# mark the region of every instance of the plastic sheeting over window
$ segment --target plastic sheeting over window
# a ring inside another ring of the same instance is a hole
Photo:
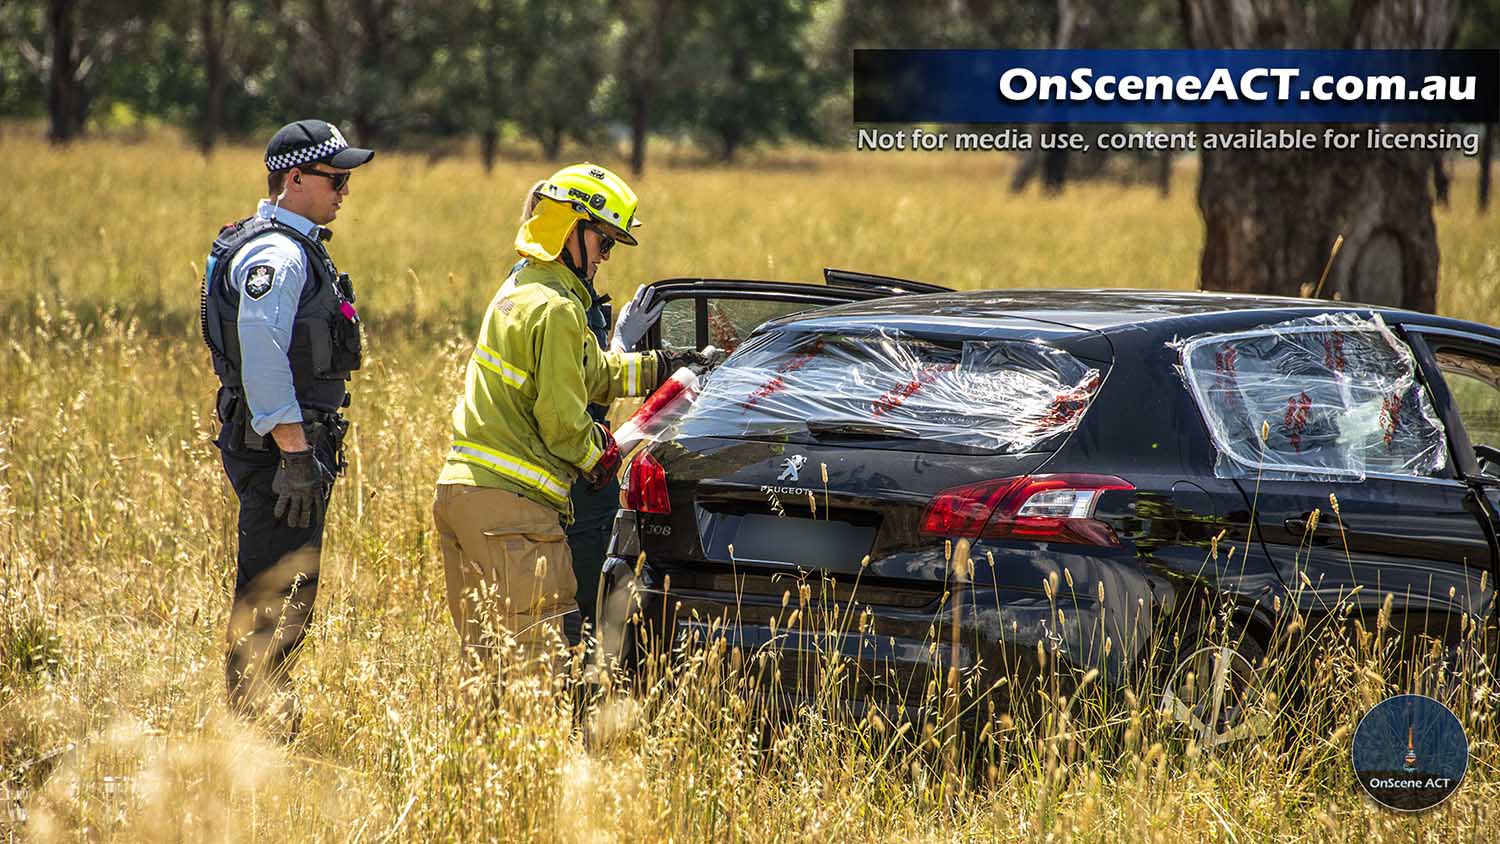
[[[801,333],[777,330],[751,339],[706,379],[702,394],[674,433],[679,436],[806,436],[820,439],[850,437],[865,440],[912,441],[904,447],[922,451],[925,444],[940,443],[1003,453],[1027,452],[1051,436],[1077,428],[1100,382],[1100,372],[1063,351],[1035,341],[1003,340],[935,342],[886,329],[863,333]]]
[[[1368,473],[1428,476],[1440,473],[1446,466],[1447,452],[1443,429],[1423,385],[1417,380],[1414,359],[1409,348],[1376,316],[1341,313],[1294,320],[1250,331],[1205,334],[1168,344],[1179,352],[1180,371],[1201,412],[1219,454],[1216,476],[1303,480],[1360,480]]]

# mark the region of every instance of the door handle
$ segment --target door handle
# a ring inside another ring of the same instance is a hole
[[[1284,528],[1290,533],[1300,538],[1305,536],[1311,545],[1325,545],[1330,543],[1337,531],[1329,526],[1321,524],[1309,534],[1309,519],[1304,517],[1295,517],[1284,520]]]

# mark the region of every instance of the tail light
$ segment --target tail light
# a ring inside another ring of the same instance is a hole
[[[1099,496],[1107,490],[1134,490],[1133,485],[1115,476],[1070,473],[1005,478],[945,490],[933,499],[925,512],[920,530],[924,534],[975,539],[1007,539],[1071,543],[1119,547],[1119,539],[1106,522],[1093,518]]]
[[[623,453],[630,453],[640,442],[657,441],[663,431],[695,403],[701,384],[701,376],[690,368],[684,366],[648,396],[638,410],[622,425],[613,434]]]
[[[631,461],[621,490],[622,506],[626,509],[645,513],[670,514],[671,508],[665,471],[661,464],[646,451],[641,451]]]

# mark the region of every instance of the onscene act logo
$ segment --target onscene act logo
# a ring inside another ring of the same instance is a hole
[[[1467,770],[1469,745],[1466,734],[1457,716],[1442,703],[1424,695],[1407,694],[1390,698],[1378,704],[1363,717],[1354,734],[1351,753],[1353,767],[1361,789],[1375,801],[1388,808],[1403,811],[1421,811],[1438,805],[1456,791]]]

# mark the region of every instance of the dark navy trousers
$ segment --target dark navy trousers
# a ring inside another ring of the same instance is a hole
[[[224,469],[239,499],[235,589],[227,634],[226,682],[231,706],[248,714],[258,714],[272,704],[271,697],[287,688],[289,671],[310,622],[317,591],[325,512],[316,513],[307,528],[294,528],[273,514],[277,497],[271,489],[280,453],[268,436],[266,451],[220,447]],[[336,463],[335,452],[327,441],[314,445],[315,454],[331,469]]]

